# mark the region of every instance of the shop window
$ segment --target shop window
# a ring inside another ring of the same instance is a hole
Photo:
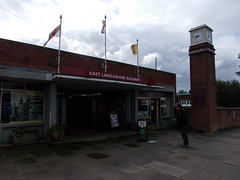
[[[232,113],[233,113],[233,120],[237,119],[236,118],[236,113],[234,109]]]
[[[2,90],[2,106],[1,119],[1,123],[9,123],[25,121],[34,121],[38,120],[42,121],[43,119],[43,92],[22,91],[10,91]]]
[[[42,84],[38,83],[26,83],[26,88],[24,89],[28,90],[41,91],[45,90],[44,89],[44,86]]]
[[[24,90],[24,85],[25,83],[24,82],[20,82],[8,81],[3,80],[2,83],[2,88],[5,89],[13,89]]]
[[[138,101],[138,117],[141,118],[149,118],[150,116],[150,102],[151,104],[150,98],[139,98]]]
[[[1,123],[9,123],[10,111],[10,106],[11,96],[11,92],[9,91],[2,91],[2,102],[1,117]]]
[[[160,98],[160,116],[163,117],[169,117],[170,115],[170,103],[169,98]]]

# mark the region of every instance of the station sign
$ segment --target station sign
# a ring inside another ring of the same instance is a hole
[[[155,83],[154,79],[143,78],[141,77],[136,77],[125,75],[110,73],[97,71],[87,70],[78,68],[63,66],[61,68],[61,73],[64,74],[76,75],[89,77],[96,78],[110,79],[124,81],[128,81],[138,83],[151,84],[155,84]]]

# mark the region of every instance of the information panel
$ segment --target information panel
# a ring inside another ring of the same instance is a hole
[[[111,125],[112,129],[114,127],[119,127],[118,117],[116,112],[111,112],[109,113],[110,115]]]

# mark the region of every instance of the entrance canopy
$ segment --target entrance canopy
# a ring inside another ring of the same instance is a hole
[[[68,89],[84,91],[90,91],[94,92],[99,91],[109,91],[130,90],[134,90],[132,89],[139,90],[162,90],[166,88],[166,87],[158,85],[146,84],[134,82],[116,80],[112,79],[106,79],[90,77],[85,77],[72,75],[54,74],[52,80],[57,83],[57,87],[61,89]]]

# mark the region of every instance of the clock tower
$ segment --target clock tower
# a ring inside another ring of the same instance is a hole
[[[208,26],[206,24],[193,28],[190,31],[191,44],[189,49],[190,63],[190,70],[191,92],[191,125],[194,129],[212,133],[218,131],[217,114],[216,86],[215,67],[215,51],[214,47],[212,43],[212,29]]]
[[[205,42],[209,42],[207,43],[212,44],[212,32],[213,30],[208,26],[204,24],[204,25],[193,28],[190,30],[191,42],[191,46],[199,44]]]

